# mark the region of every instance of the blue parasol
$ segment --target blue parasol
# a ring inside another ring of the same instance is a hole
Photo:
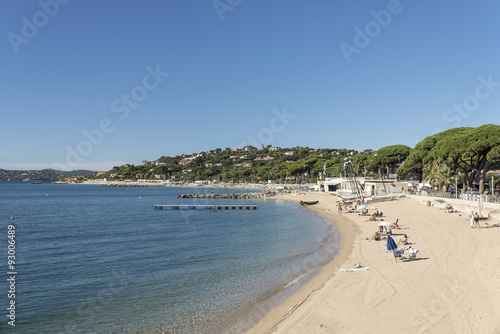
[[[359,205],[357,208],[357,210],[362,210],[368,207],[366,206],[368,205]]]
[[[387,249],[388,251],[392,251],[394,254],[395,260],[397,263],[397,257],[400,256],[396,251],[398,248],[397,244],[395,242],[391,236],[389,235],[387,235]]]
[[[387,235],[387,250],[389,251],[393,251],[393,250],[398,248],[397,244],[395,242],[391,236],[389,235]]]

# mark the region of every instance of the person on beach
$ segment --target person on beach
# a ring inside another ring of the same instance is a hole
[[[399,239],[398,244],[400,244],[404,245],[408,244],[408,242],[407,238],[408,238],[406,234],[405,235],[404,233],[403,238]]]
[[[368,214],[368,210],[367,209],[363,209],[358,215],[362,216],[366,216]]]
[[[376,220],[377,215],[376,217],[375,213],[371,215],[368,221],[376,221],[377,219]]]
[[[454,209],[452,205],[448,204],[446,206],[447,213],[457,213],[458,211]]]
[[[479,216],[477,212],[475,212],[474,215],[474,227],[480,228],[479,221]]]
[[[396,222],[395,224],[394,222],[394,227],[391,227],[391,229],[399,229],[397,230],[401,229],[398,224],[398,222]]]
[[[338,206],[338,213],[342,213],[342,207],[341,203],[338,203],[337,208]]]
[[[471,211],[471,212],[469,216],[470,220],[470,224],[471,228],[474,228],[474,211]]]
[[[378,232],[376,232],[376,233],[372,235],[369,239],[373,240],[378,241],[382,239],[380,238],[382,238],[380,233]],[[368,238],[366,238],[367,239],[368,241]]]

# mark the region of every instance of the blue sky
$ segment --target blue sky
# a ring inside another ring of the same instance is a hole
[[[411,147],[433,133],[458,126],[477,126],[488,123],[499,123],[500,97],[500,44],[498,40],[500,3],[496,1],[469,2],[417,0],[395,1],[315,1],[275,0],[137,1],[57,0],[19,1],[7,0],[0,3],[0,113],[0,169],[37,169],[44,168],[105,170],[124,163],[140,164],[142,160],[154,160],[164,155],[173,156],[247,144],[289,147],[376,149],[389,145],[404,144]]]

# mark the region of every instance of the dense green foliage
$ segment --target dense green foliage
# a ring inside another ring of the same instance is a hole
[[[98,178],[117,179],[168,179],[178,181],[213,180],[219,180],[225,182],[249,181],[256,182],[270,180],[288,182],[314,181],[323,173],[325,165],[327,176],[340,176],[343,171],[343,165],[346,158],[355,161],[365,161],[365,155],[353,150],[341,149],[312,149],[308,147],[278,148],[267,147],[258,149],[250,146],[243,149],[233,150],[229,148],[223,149],[219,148],[206,152],[194,153],[189,156],[184,155],[172,157],[164,156],[153,162],[144,161],[142,165],[137,166],[131,165],[116,166],[111,171],[94,176]],[[363,170],[364,165],[360,165],[359,172]]]
[[[465,190],[472,188],[474,184],[479,184],[479,192],[483,192],[486,175],[489,171],[500,168],[500,125],[487,124],[476,128],[463,127],[447,130],[426,138],[417,144],[410,154],[405,162],[398,170],[398,174],[402,176],[415,175],[420,180],[428,178],[436,184],[442,185],[446,188],[451,183],[455,176],[460,176]]]
[[[383,147],[376,151],[369,149],[360,152],[344,149],[312,149],[308,147],[280,148],[270,146],[258,148],[249,146],[242,149],[218,148],[210,151],[172,157],[164,156],[153,162],[144,161],[142,165],[137,166],[131,165],[116,166],[110,171],[93,175],[93,178],[105,178],[109,180],[140,179],[159,179],[176,181],[217,180],[225,182],[266,182],[270,180],[284,182],[314,182],[322,176],[325,168],[327,176],[341,176],[344,171],[344,163],[350,162],[353,169],[358,175],[377,177],[387,177],[396,173],[401,177],[422,181],[429,180],[433,185],[448,189],[458,178],[465,189],[473,188],[477,184],[483,193],[486,175],[489,171],[500,168],[500,126],[488,124],[475,128],[464,127],[447,130],[425,138],[412,149],[404,145],[394,145]]]
[[[61,171],[52,169],[34,170],[8,170],[0,169],[0,181],[22,181],[26,180],[41,181],[54,181],[65,177],[80,176],[84,176],[95,173],[94,171],[83,170],[65,171]]]

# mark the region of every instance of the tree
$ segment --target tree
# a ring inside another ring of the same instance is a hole
[[[424,174],[428,175],[432,178],[438,175],[430,173],[434,165],[443,167],[445,165],[449,167],[450,173],[454,176],[461,174],[464,179],[464,190],[469,189],[474,182],[478,183],[480,193],[484,192],[484,182],[486,175],[489,171],[500,167],[500,125],[487,124],[476,128],[464,127],[450,129],[428,137],[417,144],[408,157],[405,162],[398,170],[398,175],[416,175],[422,182]]]
[[[411,151],[411,148],[405,145],[390,145],[382,148],[373,153],[374,158],[372,162],[379,171],[384,174],[389,174],[390,169],[395,169],[396,166],[399,165],[400,161],[404,161]]]
[[[430,152],[430,159],[440,159],[448,162],[453,170],[464,174],[466,185],[468,189],[474,181],[479,183],[479,192],[484,193],[484,182],[486,175],[490,170],[500,167],[500,126],[491,124],[487,124],[476,128],[457,128],[461,131],[456,131],[451,135],[442,138]]]
[[[429,178],[431,185],[436,186],[446,192],[449,188],[449,186],[453,184],[455,179],[455,174],[451,168],[444,163],[440,163],[438,162],[424,168],[424,177],[425,179]]]
[[[452,136],[463,131],[464,128],[453,128],[428,137],[416,144],[416,145],[411,151],[407,158],[401,166],[397,169],[397,174],[401,176],[415,176],[420,182],[423,181],[424,165],[429,162],[429,154],[431,150],[435,147],[437,143],[448,136]]]
[[[368,155],[360,154],[359,154],[351,158],[351,160],[353,169],[356,174],[360,174],[364,171],[364,167],[368,165],[369,159],[370,159]]]

